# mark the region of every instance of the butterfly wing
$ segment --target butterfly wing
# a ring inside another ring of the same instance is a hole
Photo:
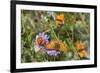
[[[55,45],[53,41],[51,41],[44,46],[45,48],[51,50],[49,49],[53,50],[54,49],[54,45]]]
[[[64,46],[66,45],[62,42],[60,42],[60,50],[64,52],[67,52],[68,50],[67,46]]]
[[[86,56],[86,51],[85,50],[81,50],[83,51],[78,52],[80,57],[82,58]]]

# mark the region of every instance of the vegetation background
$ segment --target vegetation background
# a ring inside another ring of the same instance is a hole
[[[22,63],[33,62],[40,62],[55,61],[59,61],[76,60],[82,60],[86,59],[87,60],[89,59],[90,51],[90,14],[88,13],[84,13],[78,12],[80,13],[75,12],[50,12],[54,14],[54,17],[61,14],[62,13],[64,14],[64,24],[61,26],[57,25],[56,20],[51,19],[47,11],[42,11],[26,10],[22,10],[21,13],[21,61]],[[42,51],[40,51],[36,52],[34,48],[35,44],[36,36],[37,35],[40,33],[44,33],[42,32],[46,32],[46,33],[50,38],[50,40],[52,40],[56,39],[56,37],[60,40],[67,46],[68,51],[66,53],[62,53],[57,55],[50,55]],[[81,49],[82,50],[78,50],[77,47],[77,46],[74,45],[79,45],[79,49]],[[53,27],[50,27],[51,26]],[[82,48],[83,47],[85,48]]]

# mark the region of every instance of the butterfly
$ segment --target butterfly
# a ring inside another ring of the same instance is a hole
[[[45,44],[45,40],[44,39],[40,37],[41,38],[37,38],[37,40],[38,44],[42,46],[43,45]]]
[[[76,43],[75,47],[78,53],[81,58],[84,58],[86,55],[85,45],[82,43]]]
[[[58,15],[56,15],[55,20],[58,27],[62,27],[60,26],[64,25],[64,14],[62,13]]]
[[[68,50],[65,45],[62,41],[53,40],[51,41],[44,46],[46,49],[51,50],[56,50],[64,52],[68,52],[66,51]]]

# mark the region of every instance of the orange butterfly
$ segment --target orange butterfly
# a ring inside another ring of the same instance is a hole
[[[41,38],[37,38],[37,41],[39,45],[44,45],[45,44],[45,40],[40,37]]]
[[[66,51],[68,50],[65,45],[62,41],[51,40],[53,41],[51,41],[43,47],[47,48],[45,49],[57,50],[64,52],[68,52]]]
[[[62,26],[64,23],[64,14],[62,12],[61,14],[56,16],[55,21],[56,19],[56,23],[58,27]]]
[[[79,42],[80,43],[76,43],[75,47],[78,52],[79,56],[82,58],[86,56],[86,52],[85,47],[83,43]]]

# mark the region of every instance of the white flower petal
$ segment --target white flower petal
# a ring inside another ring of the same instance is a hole
[[[36,45],[34,45],[34,49],[36,53],[37,52],[40,50],[40,47]]]

